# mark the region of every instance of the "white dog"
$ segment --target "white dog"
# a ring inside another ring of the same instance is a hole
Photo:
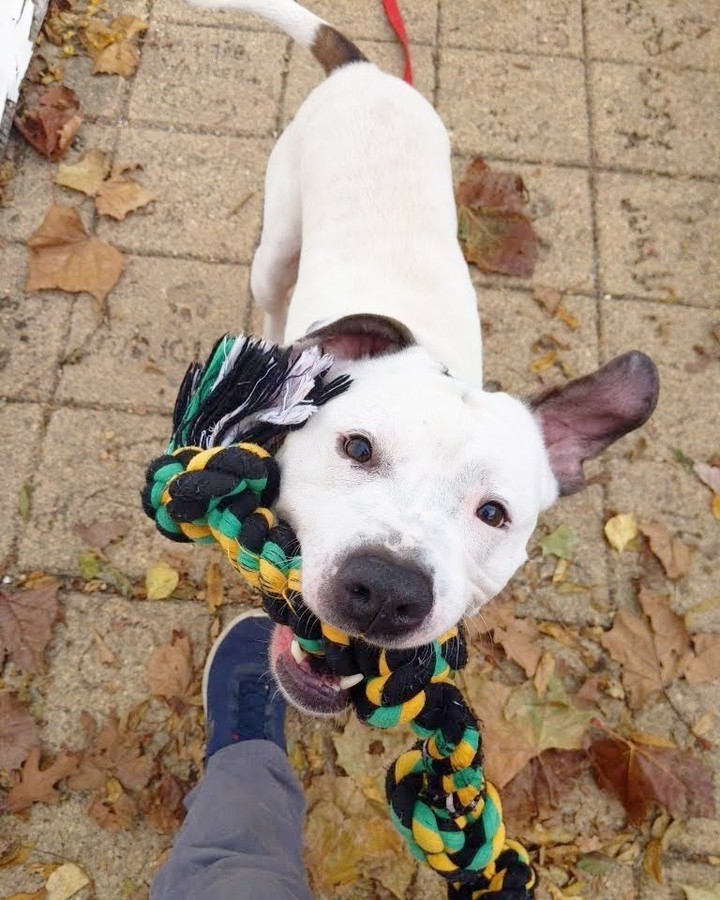
[[[345,37],[292,0],[194,0],[198,5],[242,9],[259,14],[311,50],[330,76],[311,93],[274,148],[268,163],[262,236],[252,266],[251,291],[265,313],[265,337],[279,343],[319,343],[352,378],[351,389],[320,409],[300,431],[290,434],[278,456],[283,473],[279,512],[296,529],[303,550],[303,600],[319,618],[380,646],[406,648],[429,642],[495,597],[526,558],[526,545],[540,513],[559,497],[583,487],[582,463],[649,418],[658,397],[657,371],[651,360],[637,351],[623,355],[596,372],[527,403],[503,393],[484,392],[481,377],[481,333],[475,292],[458,243],[448,135],[432,106],[413,88],[373,66]],[[278,681],[295,704],[314,712],[333,712],[348,703],[344,686],[310,666],[287,629],[277,629],[271,654]]]

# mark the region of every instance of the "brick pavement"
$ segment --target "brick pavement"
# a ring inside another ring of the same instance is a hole
[[[690,575],[674,587],[673,606],[679,613],[717,595],[720,528],[708,513],[708,491],[675,462],[673,450],[704,460],[720,450],[718,361],[695,350],[718,351],[709,329],[718,323],[720,193],[720,7],[705,0],[482,0],[403,0],[418,87],[436,105],[452,136],[457,174],[478,153],[495,167],[520,172],[527,186],[542,243],[540,264],[532,281],[475,275],[486,333],[486,377],[513,392],[534,389],[559,372],[531,374],[532,345],[549,327],[530,293],[537,286],[561,289],[581,328],[561,333],[566,370],[580,374],[632,346],[649,352],[661,368],[662,394],[638,459],[627,459],[638,438],[625,439],[592,469],[604,479],[547,514],[542,529],[570,523],[581,537],[576,577],[588,590],[569,599],[546,586],[531,592],[533,567],[516,581],[521,610],[561,622],[608,624],[618,604],[631,603],[637,556],[618,557],[602,540],[603,519],[618,510],[661,521],[698,549]],[[98,145],[120,162],[143,164],[142,180],[159,198],[151,207],[120,222],[96,219],[90,200],[53,184],[53,168],[15,136],[9,149],[17,167],[13,204],[0,210],[0,427],[11,464],[0,471],[0,553],[9,576],[35,569],[76,576],[82,545],[72,526],[119,514],[133,522],[130,534],[107,552],[113,564],[137,577],[167,550],[135,503],[145,465],[162,447],[179,379],[188,361],[224,331],[258,325],[248,294],[248,267],[259,232],[264,166],[274,138],[320,75],[311,58],[263,24],[246,16],[197,10],[173,0],[115,0],[110,6],[151,21],[136,77],[91,76],[88,59],[70,60],[65,81],[77,91],[87,116],[69,160]],[[45,735],[51,747],[72,739],[77,708],[128,707],[144,695],[139,674],[148,651],[180,624],[193,635],[199,659],[207,646],[208,619],[194,601],[139,605],[119,598],[104,603],[65,593],[65,616],[51,647]],[[127,268],[102,315],[89,295],[24,294],[27,236],[37,227],[52,200],[76,206],[88,228],[128,253]],[[122,897],[127,885],[145,882],[164,841],[147,831],[108,836],[92,826],[76,798],[56,808],[38,807],[19,831],[43,846],[88,862],[100,897]],[[376,0],[317,0],[311,6],[357,41],[367,56],[399,74],[402,59]],[[711,822],[693,822],[694,842],[674,857],[668,887],[653,886],[636,871],[612,897],[676,897],[679,881],[708,879],[695,850],[720,856],[720,829]],[[91,656],[88,623],[102,630],[111,617],[133,640],[116,639],[113,648],[122,659],[121,692],[107,695],[108,673]],[[694,691],[683,682],[673,699],[691,709],[718,708],[718,690]],[[33,489],[27,522],[16,511],[22,485]],[[706,612],[702,630],[720,630],[717,610]]]

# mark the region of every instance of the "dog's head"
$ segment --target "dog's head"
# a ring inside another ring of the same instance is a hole
[[[582,463],[646,420],[656,404],[658,385],[656,368],[646,356],[636,352],[623,355],[593,374],[525,403],[503,392],[490,393],[456,379],[420,348],[410,346],[394,352],[339,364],[353,376],[349,390],[319,410],[302,429],[289,435],[279,454],[283,475],[278,511],[297,531],[303,554],[302,584],[305,604],[322,620],[382,647],[409,648],[432,640],[495,597],[526,558],[526,546],[540,513],[561,495],[575,492],[584,486]],[[281,668],[277,675],[295,703],[315,711],[329,709],[327,702],[288,682]]]

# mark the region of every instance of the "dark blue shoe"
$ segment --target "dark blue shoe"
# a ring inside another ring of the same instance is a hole
[[[286,703],[271,674],[268,656],[268,646],[273,624],[266,614],[258,610],[251,610],[241,614],[226,627],[212,646],[206,662],[203,677],[203,700],[207,726],[206,761],[217,751],[238,741],[255,740],[271,740],[285,752],[284,723]]]

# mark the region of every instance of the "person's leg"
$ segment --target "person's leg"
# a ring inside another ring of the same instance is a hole
[[[265,615],[247,613],[230,624],[213,646],[204,671],[203,690],[208,729],[207,762],[204,778],[185,800],[188,815],[176,839],[170,858],[152,883],[151,900],[310,900],[302,860],[304,801],[302,792],[284,753],[284,703],[268,672],[267,645],[271,624]]]

